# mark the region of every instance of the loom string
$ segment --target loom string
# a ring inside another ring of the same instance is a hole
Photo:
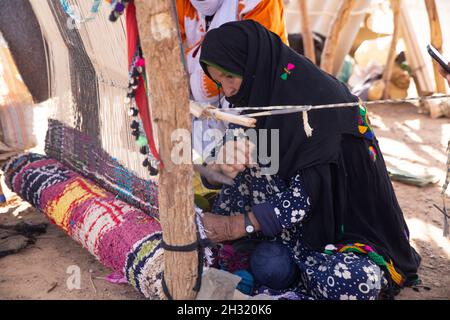
[[[359,100],[358,102],[327,104],[311,106],[312,105],[301,105],[279,106],[250,107],[241,107],[228,109],[224,109],[223,112],[226,112],[234,114],[239,113],[243,111],[257,111],[261,110],[266,112],[252,113],[245,116],[255,117],[262,116],[269,116],[277,114],[284,114],[307,111],[317,109],[333,108],[346,107],[358,106],[361,102]],[[403,99],[391,99],[371,101],[366,101],[362,102],[366,105],[381,104],[394,104],[411,102],[416,101],[420,101],[437,100],[446,99],[450,98],[450,95],[438,95],[440,96],[418,97]]]
[[[127,126],[123,125],[130,122],[130,118],[123,104],[123,90],[127,85],[128,81],[127,76],[128,69],[127,65],[126,39],[125,28],[121,19],[112,25],[105,15],[101,14],[80,29],[79,32],[88,55],[91,59],[98,79],[100,128],[100,140],[103,148],[112,156],[116,158],[126,167],[143,179],[148,179],[148,171],[141,165],[140,154],[137,149],[134,139],[129,133]],[[77,107],[72,98],[72,94],[70,90],[70,70],[68,56],[68,50],[56,26],[55,20],[49,8],[50,3],[37,0],[30,0],[33,6],[48,44],[48,57],[50,73],[49,80],[53,98],[49,103],[55,108],[52,117],[72,126],[74,117]],[[92,3],[78,0],[75,4],[82,10],[89,9]],[[88,83],[84,85],[92,85]]]
[[[101,87],[106,97],[103,106],[101,115],[105,120],[105,129],[102,133],[102,142],[105,146],[109,154],[117,156],[129,168],[141,173],[139,177],[143,178],[148,176],[145,169],[140,165],[140,160],[136,159],[142,156],[138,153],[133,155],[127,150],[136,150],[134,138],[130,135],[127,126],[120,127],[120,135],[117,134],[117,128],[115,124],[126,123],[130,123],[130,118],[127,114],[127,108],[124,107],[122,100],[123,91],[119,93],[118,91],[110,87],[108,81]],[[128,80],[124,75],[123,70],[128,70],[127,63],[127,52],[123,45],[126,41],[126,35],[122,26],[123,21],[119,20],[116,24],[112,24],[102,15],[88,25],[83,26],[89,31],[86,34],[89,38],[85,41],[94,44],[103,44],[107,38],[112,44],[105,46],[96,46],[92,49],[96,50],[92,55],[93,59],[97,57],[102,57],[99,70],[106,79],[118,80],[125,87]],[[111,37],[105,37],[103,33],[96,30],[105,30]]]

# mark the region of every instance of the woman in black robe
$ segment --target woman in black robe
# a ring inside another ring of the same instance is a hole
[[[378,142],[370,125],[366,109],[349,91],[346,86],[282,43],[279,37],[254,21],[231,22],[209,32],[203,41],[200,61],[205,72],[218,84],[233,107],[250,107],[297,105],[318,105],[349,102],[355,102],[355,107],[321,109],[298,113],[258,117],[257,129],[279,130],[279,141],[276,150],[268,150],[279,154],[279,171],[271,176],[261,175],[262,159],[258,159],[258,166],[222,165],[223,172],[234,178],[233,186],[223,186],[211,214],[205,214],[203,220],[210,239],[217,242],[237,239],[256,232],[286,245],[300,271],[301,279],[282,288],[297,287],[301,298],[360,299],[373,299],[378,297],[383,287],[391,297],[401,288],[418,282],[417,271],[421,258],[409,244],[409,232],[394,192]],[[259,283],[263,282],[258,275],[268,271],[254,267],[252,271]]]

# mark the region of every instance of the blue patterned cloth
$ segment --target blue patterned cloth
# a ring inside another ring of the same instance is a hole
[[[295,262],[300,270],[301,280],[295,287],[282,290],[275,290],[260,286],[254,293],[267,293],[280,299],[324,299],[343,300],[350,299],[372,300],[378,298],[382,287],[388,285],[381,269],[365,255],[351,252],[330,254],[323,253],[310,250],[303,244],[302,225],[307,217],[311,203],[309,198],[305,191],[299,173],[287,183],[279,177],[262,175],[259,169],[255,167],[247,169],[236,177],[234,186],[224,186],[212,210],[215,214],[226,215],[238,215],[252,210],[260,224],[263,238],[280,241],[288,247]],[[329,252],[335,247],[331,244],[325,248]]]

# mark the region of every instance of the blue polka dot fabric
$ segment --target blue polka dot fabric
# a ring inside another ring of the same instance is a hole
[[[382,289],[388,284],[382,270],[365,255],[352,252],[329,254],[310,250],[303,243],[302,224],[307,217],[311,203],[302,183],[300,174],[295,175],[287,182],[275,175],[270,176],[262,175],[257,167],[248,168],[236,177],[234,185],[223,187],[212,211],[217,214],[226,215],[238,215],[250,211],[257,205],[265,203],[269,205],[276,217],[276,221],[281,225],[280,231],[273,240],[280,241],[289,248],[292,257],[300,271],[300,281],[295,286],[281,290],[275,290],[269,287],[259,286],[254,293],[266,293],[281,299],[315,300],[320,299],[347,300],[373,300],[378,298]],[[335,247],[330,244],[327,253]]]

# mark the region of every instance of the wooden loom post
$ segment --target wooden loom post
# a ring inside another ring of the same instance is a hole
[[[301,28],[302,32],[302,36],[304,47],[305,56],[311,60],[315,65],[316,61],[314,46],[314,42],[311,29],[309,20],[307,0],[299,0],[299,4],[301,20],[302,25]]]
[[[352,10],[356,3],[356,0],[344,0],[341,4],[336,17],[330,27],[330,31],[325,43],[325,47],[323,53],[322,52],[321,68],[325,71],[331,74],[333,71],[335,56],[340,34],[349,19]]]
[[[176,129],[187,129],[189,136],[185,138],[190,142],[191,120],[189,109],[189,99],[188,79],[182,64],[180,44],[178,36],[176,15],[171,0],[141,0],[135,1],[137,18],[141,44],[146,62],[151,97],[152,113],[155,122],[158,126],[160,155],[165,167],[160,171],[158,197],[160,217],[164,240],[168,245],[181,246],[191,244],[197,241],[195,220],[194,201],[192,186],[193,169],[191,164],[182,164],[176,165],[171,158],[171,153],[179,141],[172,141],[171,136]],[[198,256],[196,251],[178,252],[165,250],[164,255],[164,277],[169,291],[173,299],[194,299],[196,295],[194,288],[198,273]],[[188,160],[191,160],[191,150],[189,146]]]
[[[412,20],[407,8],[405,2],[402,2],[400,12],[400,27],[402,36],[406,46],[406,54],[407,60],[412,69],[412,74],[419,96],[428,96],[432,94],[434,89],[431,83],[431,79],[425,67],[425,58],[428,54],[425,55],[417,42]]]
[[[443,40],[442,31],[441,29],[439,17],[435,0],[425,0],[425,4],[427,9],[430,27],[431,43],[438,51],[442,52]],[[446,94],[446,87],[444,79],[439,72],[438,65],[433,59],[433,66],[435,78],[436,88],[436,92]]]
[[[390,78],[391,78],[396,56],[396,49],[399,37],[400,31],[400,9],[401,5],[400,0],[391,0],[391,5],[393,13],[394,23],[394,30],[391,43],[385,68],[383,75],[383,81],[385,85],[383,96],[384,99],[388,99],[390,82]]]

